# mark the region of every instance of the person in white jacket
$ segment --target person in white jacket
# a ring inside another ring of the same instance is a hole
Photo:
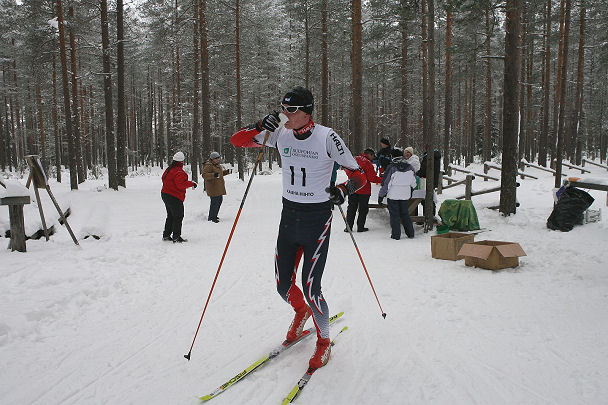
[[[409,239],[414,238],[414,228],[409,213],[409,202],[413,190],[416,186],[416,178],[412,166],[406,162],[404,158],[395,158],[385,171],[381,188],[378,195],[378,203],[382,205],[382,200],[386,195],[390,219],[391,231],[391,238],[397,240],[401,238],[401,223],[402,223],[406,234]]]
[[[415,173],[419,171],[421,166],[420,161],[418,156],[414,154],[413,148],[411,146],[404,149],[404,157],[406,162],[411,165]]]

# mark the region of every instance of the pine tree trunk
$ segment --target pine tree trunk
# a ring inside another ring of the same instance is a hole
[[[19,96],[20,93],[17,73],[16,56],[13,59],[13,70],[14,100],[11,104],[14,108],[14,118],[13,122],[16,123],[16,132],[14,133],[15,145],[16,166],[22,168],[23,161],[23,157],[26,153],[25,138],[21,116],[21,108]],[[12,48],[14,52],[16,52],[15,39],[12,37]],[[11,110],[11,115],[13,115],[13,110]]]
[[[163,167],[164,163],[168,161],[167,156],[167,143],[165,133],[164,113],[163,88],[159,84],[157,93],[158,93],[157,113],[158,119],[158,142],[159,152],[158,157],[161,164],[161,168]],[[162,77],[160,74],[160,68],[158,78]]]
[[[136,90],[134,84],[131,87],[131,108],[127,116],[129,117],[128,124],[130,139],[131,140],[129,149],[131,152],[131,166],[133,170],[137,170],[137,166],[139,161],[140,152],[139,146],[139,142],[137,130],[137,119]],[[135,81],[132,77],[132,83]]]
[[[428,94],[429,96],[428,87],[428,28],[426,0],[421,0],[421,37],[422,41],[421,45],[422,49],[422,127],[424,150],[428,155],[428,140],[430,136],[429,131],[430,128],[428,123],[429,113],[428,109],[429,105]]]
[[[565,9],[564,6],[564,0],[561,0],[560,5],[560,18],[559,35],[558,56],[557,54],[558,64],[554,92],[553,117],[550,144],[550,166],[554,165],[552,160],[556,159],[556,148],[558,132],[558,119],[562,81],[562,76],[561,71],[562,65],[560,61],[563,53],[563,38]]]
[[[56,57],[53,53],[53,61],[52,84],[53,91],[52,98],[52,117],[53,129],[55,152],[55,163],[57,172],[56,177],[57,182],[61,183],[62,178],[61,173],[61,142],[59,130],[58,125],[58,112],[57,89],[57,74]]]
[[[38,81],[38,78],[36,78],[36,97],[37,105],[38,121],[38,125],[40,141],[40,152],[42,165],[45,173],[48,173],[48,161],[46,151],[46,138],[44,128],[44,118],[42,104],[42,100],[40,84]],[[0,135],[0,141],[2,138]]]
[[[56,0],[58,19],[59,37],[62,78],[66,134],[68,141],[68,158],[70,170],[70,186],[72,190],[78,189],[78,178],[75,145],[75,140],[73,134],[72,124],[73,124],[70,101],[69,84],[68,76],[67,55],[63,14],[62,7],[62,0]]]
[[[304,54],[305,64],[305,88],[310,88],[310,37],[309,16],[308,9],[309,8],[305,7],[304,12],[304,34],[305,38],[304,45],[305,50]]]
[[[236,56],[235,54],[236,72],[236,97],[237,127],[239,129],[242,125],[242,105],[241,86],[240,63],[240,0],[236,0],[235,17],[235,30],[236,44],[235,48]],[[238,170],[239,178],[244,181],[244,170],[245,162],[243,148],[236,148],[236,153],[238,165]]]
[[[457,112],[456,114],[457,118],[457,130],[458,140],[455,147],[455,156],[454,160],[459,164],[462,157],[462,153],[461,149],[462,145],[463,121],[463,114],[462,91],[462,79],[458,79],[458,89]],[[451,175],[451,170],[448,163],[448,170],[445,172]],[[459,67],[458,74],[459,78],[461,74],[461,70]]]
[[[521,54],[520,59],[519,107],[519,127],[518,148],[517,161],[519,162],[523,157],[525,145],[526,123],[525,118],[526,116],[525,111],[526,107],[525,100],[525,93],[524,83],[526,75],[527,57],[526,53],[525,53],[520,50]],[[525,1],[522,1],[521,22],[521,48],[526,49],[528,48],[527,37],[527,11]]]
[[[0,170],[5,171],[7,163],[7,153],[9,149],[8,146],[8,136],[5,136],[4,126],[4,122],[2,118],[2,108],[4,108],[7,106],[2,106],[4,107],[0,107]]]
[[[506,216],[516,213],[516,191],[518,122],[518,100],[519,84],[518,73],[520,69],[520,24],[521,0],[506,0],[506,24],[503,97],[503,140],[502,144],[503,154],[501,175],[500,212]]]
[[[401,63],[400,67],[401,85],[400,116],[400,125],[401,143],[406,147],[412,143],[408,131],[408,87],[407,72],[408,50],[408,29],[407,22],[409,5],[407,0],[401,0],[401,13],[400,17],[401,39]]]
[[[103,62],[103,75],[104,93],[105,115],[105,142],[107,158],[108,178],[109,188],[118,190],[118,179],[116,155],[116,148],[114,128],[114,114],[113,107],[112,84],[111,62],[110,60],[111,54],[109,42],[109,37],[107,4],[107,0],[101,0],[101,24],[102,40]]]
[[[14,117],[12,98],[5,93],[4,99],[5,111],[6,131],[9,138],[9,147],[8,151],[9,157],[9,169],[12,165],[12,167],[17,168],[16,143],[17,142],[15,130]],[[7,89],[7,75],[5,67],[3,66],[2,74],[3,80],[3,88]],[[10,128],[8,127],[10,122]]]
[[[427,110],[429,115],[427,122],[428,128],[426,132],[428,136],[427,145],[427,149],[428,153],[427,158],[427,171],[425,205],[425,232],[432,230],[434,226],[434,190],[436,186],[434,182],[434,171],[435,164],[440,166],[440,162],[434,162],[435,138],[435,75],[434,28],[435,24],[434,11],[434,4],[435,0],[427,0],[428,4],[428,11],[427,15],[428,21],[428,79],[427,86],[428,98],[427,96],[428,105]]]
[[[450,165],[452,157],[450,147],[451,149],[451,141],[453,124],[452,97],[453,88],[452,81],[452,28],[453,14],[451,9],[448,9],[446,18],[446,41],[445,56],[446,60],[445,65],[445,94],[444,117],[444,136],[443,171],[447,174],[451,173]]]
[[[362,23],[361,18],[362,14],[361,4],[361,0],[351,0],[351,97],[351,112],[350,116],[351,128],[351,135],[350,142],[352,146],[352,151],[357,154],[361,152],[363,147],[363,107],[362,84],[363,67],[362,56]]]
[[[190,160],[191,164],[192,181],[198,182],[198,164],[200,152],[200,134],[199,111],[199,98],[200,94],[199,89],[199,42],[200,38],[199,29],[199,0],[193,0],[194,17],[193,32],[193,112],[192,135],[192,155]]]
[[[178,37],[177,32],[174,39],[175,45],[176,81],[175,86],[176,92],[176,96],[173,115],[174,130],[178,136],[182,137],[182,119],[181,76],[180,49]],[[177,20],[178,12],[178,0],[175,0],[175,21],[176,27],[178,24]]]
[[[6,108],[6,105],[0,107],[0,170],[5,171],[7,164],[7,157],[9,149],[9,142],[8,133],[5,129],[4,125],[5,123],[2,117],[2,110]]]
[[[17,164],[15,146],[15,136],[12,108],[11,98],[5,93],[4,98],[4,102],[5,110],[4,108],[6,131],[5,129],[7,140],[7,158],[9,169],[16,168]],[[3,88],[7,88],[6,78],[7,76],[5,67],[3,66],[2,72],[3,82]]]
[[[88,153],[90,158],[89,161],[91,165],[99,165],[99,157],[98,153],[99,149],[97,131],[95,124],[95,102],[93,90],[93,86],[89,84],[89,97],[88,101],[89,107],[89,118],[90,138],[89,149]]]
[[[543,89],[542,128],[539,143],[538,164],[542,166],[546,166],[547,156],[547,146],[549,134],[550,101],[550,83],[551,61],[551,41],[550,37],[551,31],[551,0],[547,0],[545,15],[544,36],[544,70]]]
[[[563,157],[563,147],[565,132],[565,112],[566,102],[565,98],[566,92],[566,83],[568,63],[568,51],[571,5],[571,0],[566,0],[565,5],[564,26],[562,42],[563,42],[561,55],[559,59],[560,61],[561,84],[559,101],[560,99],[559,110],[558,131],[555,170],[555,187],[559,188],[561,185],[562,161]]]
[[[75,38],[73,30],[73,24],[70,24],[68,30],[69,34],[70,48],[71,72],[72,86],[72,110],[71,110],[73,149],[74,156],[72,157],[76,160],[76,164],[79,184],[86,180],[86,168],[84,167],[82,155],[82,146],[80,128],[79,101],[78,88],[78,81],[76,61],[76,49]],[[70,21],[74,21],[74,14],[73,7],[69,6],[69,15]]]
[[[173,83],[172,84],[172,91],[171,98],[168,93],[165,99],[165,117],[167,148],[167,160],[169,163],[172,161],[172,157],[176,151],[175,148],[175,141],[173,138],[174,130],[172,127],[172,109],[175,105],[173,102],[175,94]]]
[[[486,83],[485,115],[484,124],[483,151],[483,162],[491,160],[491,141],[490,137],[492,106],[491,102],[492,86],[491,63],[491,38],[489,12],[490,2],[486,0],[485,17],[486,39]]]
[[[529,40],[528,55],[528,62],[526,72],[526,125],[525,148],[523,155],[527,161],[533,160],[531,152],[533,141],[533,135],[532,118],[534,113],[534,109],[532,95],[532,74],[534,67],[534,39],[532,36]]]
[[[578,49],[577,72],[577,79],[575,99],[575,108],[572,120],[571,121],[571,136],[573,148],[575,151],[575,162],[578,166],[581,164],[582,154],[582,146],[580,130],[582,121],[582,113],[583,91],[584,50],[585,20],[586,9],[585,0],[581,0],[580,7],[579,40]]]
[[[474,156],[476,153],[476,146],[475,139],[477,123],[476,122],[476,104],[477,100],[476,96],[477,74],[476,66],[477,56],[477,52],[474,50],[471,65],[471,70],[470,103],[470,122],[468,136],[468,144],[469,146],[467,150],[468,154],[467,162],[472,163],[474,162]],[[475,35],[475,47],[473,48],[477,49],[477,35]]]
[[[125,178],[128,172],[127,163],[126,113],[125,98],[125,81],[124,58],[124,13],[123,0],[116,0],[117,26],[116,25],[117,36],[117,123],[116,127],[117,151],[117,182],[119,186],[126,187]]]
[[[207,35],[207,0],[201,0],[199,7],[200,25],[200,43],[201,83],[201,101],[202,113],[201,117],[202,123],[202,157],[201,162],[204,162],[212,150],[211,141],[211,101],[210,88],[209,65],[209,57]]]
[[[331,126],[332,124],[329,120],[329,79],[328,56],[328,40],[327,17],[327,0],[322,0],[321,5],[321,28],[322,32],[321,45],[321,120],[320,124],[327,126]]]

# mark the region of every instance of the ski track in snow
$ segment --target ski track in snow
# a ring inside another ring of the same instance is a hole
[[[160,241],[166,211],[160,199],[160,168],[151,173],[127,178],[127,188],[118,192],[104,188],[102,180],[88,180],[76,192],[51,180],[51,187],[62,209],[72,208],[69,222],[81,245],[75,247],[46,193],[40,193],[48,227],[55,225],[57,232],[49,240],[28,240],[26,254],[0,249],[0,404],[198,404],[197,397],[209,393],[281,342],[293,313],[274,290],[274,250],[281,208],[281,170],[255,178],[225,258],[189,362],[182,357],[188,352],[246,186],[233,175],[227,177],[227,191],[217,225],[207,221],[209,201],[201,187],[187,192],[183,234],[190,242],[179,245]],[[390,240],[387,211],[372,209],[366,222],[371,231],[354,235],[387,318],[383,318],[339,211],[334,209],[333,228],[322,287],[332,314],[344,310],[346,315],[330,330],[333,336],[345,325],[350,326],[334,346],[328,366],[317,371],[297,403],[352,404],[608,404],[608,274],[606,270],[607,223],[606,193],[592,190],[594,209],[602,208],[603,221],[576,227],[569,233],[550,231],[544,225],[552,207],[553,176],[536,170],[539,180],[519,180],[517,216],[504,217],[486,207],[498,204],[498,192],[472,198],[484,231],[476,239],[519,241],[528,256],[522,257],[518,268],[494,272],[464,266],[464,261],[450,262],[430,258],[430,235],[415,225],[416,239]],[[212,401],[216,404],[278,404],[305,370],[314,346],[314,336],[298,344]],[[28,235],[42,227],[35,203],[24,206]],[[8,229],[8,209],[0,206],[0,232]],[[459,187],[445,191],[439,202],[463,193]],[[497,184],[474,180],[475,191]],[[592,176],[606,177],[599,167]],[[374,186],[372,202],[379,188]]]

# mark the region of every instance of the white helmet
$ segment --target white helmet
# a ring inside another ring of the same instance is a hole
[[[182,162],[185,160],[185,157],[183,152],[179,151],[175,153],[173,157],[173,161]]]

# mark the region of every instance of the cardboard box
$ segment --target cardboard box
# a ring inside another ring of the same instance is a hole
[[[460,233],[451,232],[448,233],[431,236],[431,249],[432,257],[436,259],[451,260],[460,260],[465,256],[459,256],[458,253],[462,246],[466,243],[474,243],[474,234]]]
[[[510,242],[485,240],[472,243],[468,243],[463,245],[458,254],[465,257],[465,265],[478,267],[491,270],[495,270],[507,268],[513,268],[519,266],[519,256],[526,256],[526,254],[518,243]]]

